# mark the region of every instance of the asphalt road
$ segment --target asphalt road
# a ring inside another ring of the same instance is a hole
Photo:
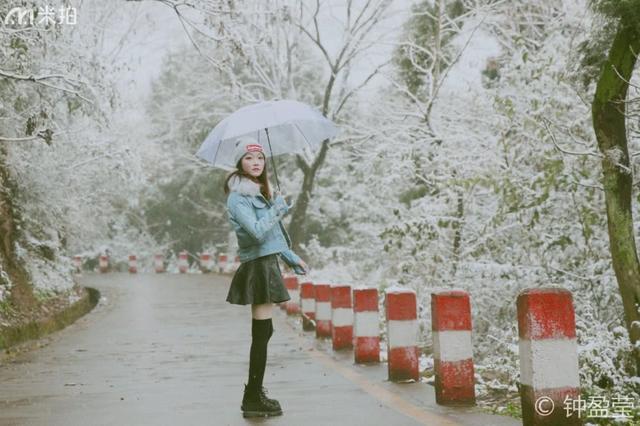
[[[436,405],[433,386],[423,383],[394,383],[386,380],[386,364],[362,366],[354,364],[352,352],[334,352],[329,341],[316,340],[313,332],[303,332],[299,317],[289,317],[276,306],[274,310],[274,334],[271,339],[264,382],[270,397],[278,399],[283,407],[283,415],[264,419],[243,419],[240,408],[244,384],[247,380],[251,330],[250,308],[227,304],[225,299],[230,281],[228,276],[193,274],[88,274],[80,278],[82,285],[98,288],[102,297],[94,310],[67,328],[29,345],[36,348],[0,360],[0,425],[240,425],[268,422],[274,425],[430,425],[519,425],[519,421],[507,417],[486,415],[475,408],[450,408]]]

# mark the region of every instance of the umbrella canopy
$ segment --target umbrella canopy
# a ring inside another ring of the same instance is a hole
[[[238,137],[247,135],[256,138],[265,148],[266,154],[271,157],[283,154],[302,153],[306,148],[313,152],[318,150],[323,140],[335,137],[338,130],[334,123],[326,118],[319,111],[304,103],[291,100],[278,100],[261,102],[243,107],[223,119],[209,134],[196,153],[198,157],[218,167],[229,170],[235,168],[233,157],[235,142]]]

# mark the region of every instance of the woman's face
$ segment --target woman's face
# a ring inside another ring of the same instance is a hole
[[[260,152],[249,152],[243,156],[242,161],[242,165],[243,171],[251,176],[255,177],[259,177],[262,173],[264,169],[265,159],[264,154]]]

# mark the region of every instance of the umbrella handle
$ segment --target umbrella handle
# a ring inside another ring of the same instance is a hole
[[[271,155],[272,164],[277,187],[278,188],[278,192],[280,192],[280,187],[274,158],[273,153],[271,146],[268,128],[265,128],[265,132],[267,137],[269,148]]]

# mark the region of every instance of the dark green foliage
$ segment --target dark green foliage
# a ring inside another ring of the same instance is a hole
[[[640,30],[640,0],[591,0],[591,5],[594,10],[610,18],[620,19],[625,26],[634,26]]]
[[[435,226],[425,221],[414,221],[401,223],[395,223],[387,227],[379,234],[379,238],[384,242],[384,252],[391,252],[394,248],[402,249],[404,240],[405,243],[409,242],[411,248],[410,255],[415,256],[419,253],[425,253],[430,243],[438,238],[438,233]],[[401,217],[397,214],[398,218]]]
[[[179,175],[173,176],[169,183],[163,185],[159,185],[158,194],[148,198],[144,207],[144,215],[148,226],[157,240],[161,242],[171,242],[171,247],[175,253],[185,249],[192,253],[200,252],[205,245],[227,243],[230,228],[225,214],[226,208],[226,197],[223,192],[224,173],[220,171],[209,171],[202,173],[186,169]],[[216,212],[220,212],[220,218],[212,219],[210,215]]]
[[[426,185],[420,185],[408,189],[402,192],[399,196],[399,201],[403,203],[409,208],[411,201],[421,198],[428,194],[428,189]]]
[[[412,6],[412,16],[405,25],[405,38],[423,48],[433,44],[438,30],[437,14],[437,7],[430,1],[424,0]],[[403,44],[394,51],[394,61],[398,68],[399,73],[411,93],[418,95],[423,86],[425,73],[414,66],[411,57],[421,67],[427,69],[433,65],[433,60],[425,53],[417,49],[412,49]],[[446,2],[444,13],[449,19],[455,19],[465,12],[464,2],[457,0],[450,2]],[[441,37],[441,44],[446,60],[449,55],[445,48],[455,33],[443,33]]]
[[[328,221],[319,221],[309,215],[305,218],[304,227],[305,227],[304,231],[307,236],[315,236],[320,244],[324,247],[339,246],[348,243],[349,236],[352,231],[347,217],[344,214],[337,218],[333,218]]]
[[[615,32],[615,25],[609,20],[603,20],[602,24],[598,32],[592,37],[578,45],[577,53],[580,57],[579,66],[576,73],[585,89],[598,78],[602,66],[606,58],[606,54],[614,36]]]
[[[635,26],[637,31],[640,31],[640,0],[591,0],[590,4],[593,10],[602,15],[600,21],[597,25],[598,29],[591,38],[579,45],[577,51],[580,56],[578,74],[584,88],[586,88],[598,78],[617,29],[619,20],[623,26]]]
[[[36,246],[35,247],[37,251],[40,255],[41,256],[51,261],[55,261],[55,252],[53,248],[48,245],[44,244],[40,244]]]
[[[486,63],[485,68],[481,72],[484,87],[490,88],[495,87],[496,82],[499,80],[500,75],[499,68],[500,70],[500,65],[497,59],[493,58],[489,58]]]

